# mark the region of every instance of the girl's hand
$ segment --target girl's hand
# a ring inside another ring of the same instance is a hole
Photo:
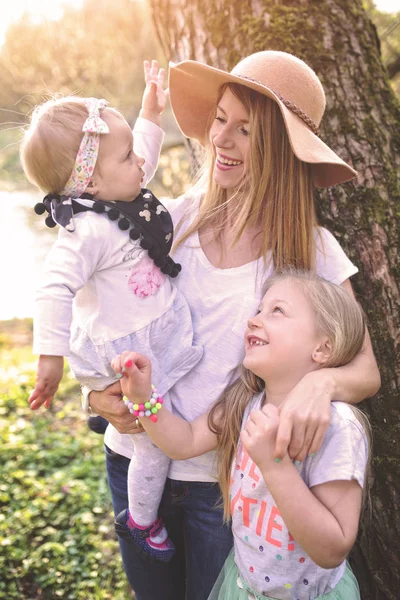
[[[47,408],[49,408],[63,375],[64,360],[62,356],[56,356],[40,355],[38,362],[36,382],[35,387],[28,400],[31,410],[38,410],[43,404]]]
[[[123,393],[131,402],[140,404],[146,402],[150,399],[152,391],[151,384],[151,363],[148,358],[138,353],[125,351],[113,359],[111,365],[115,372],[121,374],[121,388]]]
[[[276,437],[280,421],[279,410],[276,406],[266,403],[261,410],[254,410],[251,412],[245,428],[241,433],[241,440],[244,447],[252,459],[257,465],[261,471],[266,470],[274,461],[273,455]]]
[[[289,394],[280,408],[280,422],[275,447],[274,458],[282,458],[288,451],[290,458],[302,461],[309,455],[318,451],[330,422],[331,410],[330,406],[334,392],[334,382],[329,369],[323,369],[306,374]]]
[[[159,68],[158,61],[152,59],[151,66],[149,61],[144,61],[144,75],[146,85],[142,101],[142,107],[140,112],[140,116],[153,122],[160,127],[161,123],[161,115],[165,109],[168,95],[168,90],[164,90],[164,85],[165,69]]]

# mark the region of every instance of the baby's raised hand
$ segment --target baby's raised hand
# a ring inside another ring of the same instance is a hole
[[[41,355],[38,361],[37,374],[35,387],[28,400],[31,410],[37,410],[43,405],[48,409],[53,399],[63,375],[63,370],[64,360],[62,356],[51,356]]]
[[[125,351],[113,359],[111,365],[115,372],[121,376],[121,388],[123,393],[131,402],[140,404],[146,402],[150,399],[152,391],[151,384],[151,363],[148,358],[138,353]]]
[[[159,67],[157,60],[152,60],[151,65],[149,61],[144,61],[144,75],[146,85],[142,101],[142,108],[140,112],[140,116],[153,122],[159,126],[161,123],[161,113],[165,110],[168,94],[168,90],[164,90],[165,69]]]
[[[274,462],[273,454],[274,450],[276,437],[279,425],[279,410],[276,406],[266,403],[261,410],[253,410],[250,414],[249,418],[244,429],[241,433],[241,440],[245,449],[253,460],[261,470],[268,468],[269,465]]]

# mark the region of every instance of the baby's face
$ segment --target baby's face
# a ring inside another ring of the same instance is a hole
[[[101,135],[99,153],[93,177],[93,194],[98,199],[108,201],[122,201],[129,202],[135,199],[141,191],[141,185],[144,175],[142,168],[145,161],[133,152],[133,135],[128,123],[122,116],[105,108],[102,117],[109,127],[110,133]]]

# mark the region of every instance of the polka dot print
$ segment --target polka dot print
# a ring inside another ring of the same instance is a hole
[[[264,551],[264,547],[260,545],[259,547],[259,551],[262,552]]]
[[[276,554],[276,559],[279,561],[283,560],[282,556],[279,554],[277,556]]]
[[[304,563],[305,562],[305,558],[303,557],[302,556],[299,560],[300,563]]]
[[[283,586],[287,589],[289,589],[293,586],[289,583],[287,583]]]
[[[303,583],[304,585],[308,585],[308,583],[309,583],[307,579],[303,579]]]
[[[252,574],[254,571],[254,567],[252,566],[250,566],[249,570]]]
[[[245,536],[244,539],[245,542],[248,542],[248,538],[249,540],[248,536]]]
[[[267,576],[265,576],[265,580],[268,584],[270,582],[270,578]]]

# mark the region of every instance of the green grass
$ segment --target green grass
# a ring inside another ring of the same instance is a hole
[[[95,600],[125,600],[131,596],[122,567],[117,541],[113,528],[112,510],[106,478],[103,448],[103,437],[90,431],[80,408],[79,387],[66,368],[58,395],[50,410],[31,411],[27,400],[33,385],[36,361],[30,352],[31,323],[26,320],[2,323],[0,329],[0,380],[2,384],[0,392],[0,599],[14,600],[48,599]]]

